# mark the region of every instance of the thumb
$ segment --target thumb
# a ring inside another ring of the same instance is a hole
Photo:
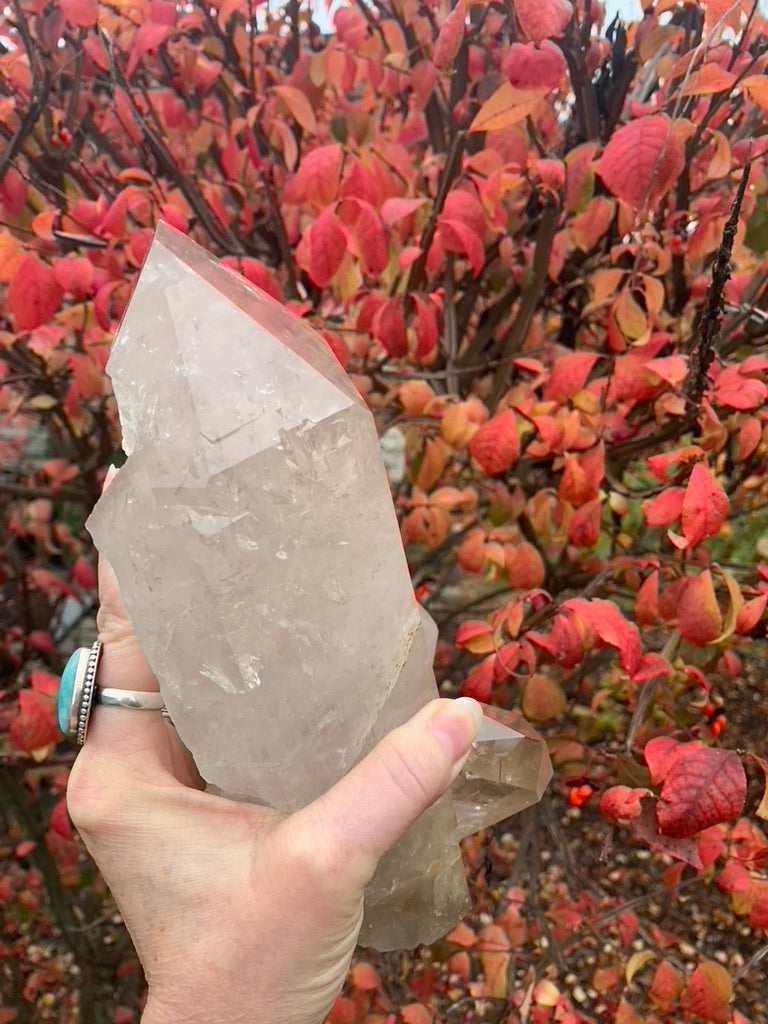
[[[403,834],[419,815],[445,792],[463,765],[483,718],[481,706],[472,699],[463,697],[455,700],[436,700],[427,705],[410,720],[392,732],[344,778],[301,814],[311,815],[306,824],[312,832],[334,837],[334,843],[343,845],[338,858],[356,878],[363,877],[365,884],[371,877],[380,858]]]

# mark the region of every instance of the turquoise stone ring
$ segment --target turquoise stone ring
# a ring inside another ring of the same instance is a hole
[[[102,648],[101,641],[96,641],[91,648],[80,648],[69,659],[60,678],[56,701],[56,719],[59,730],[79,745],[84,743],[93,704],[98,703],[133,710],[159,710],[167,717],[163,699],[159,692],[136,691],[96,686],[96,675]]]
[[[101,653],[102,645],[100,641],[96,641],[91,648],[80,648],[70,658],[61,676],[57,693],[56,706],[56,718],[59,729],[64,735],[74,739],[79,746],[84,743],[94,696],[96,672]]]

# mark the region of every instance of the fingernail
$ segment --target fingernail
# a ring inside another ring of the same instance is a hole
[[[469,750],[483,720],[482,710],[477,701],[467,697],[460,697],[442,706],[428,724],[457,772],[468,755]]]

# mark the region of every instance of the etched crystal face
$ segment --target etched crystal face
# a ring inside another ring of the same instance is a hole
[[[112,563],[131,620],[181,738],[194,756],[202,776],[219,792],[291,812],[323,793],[392,729],[437,695],[431,666],[437,630],[414,599],[373,419],[348,378],[315,332],[173,229],[160,224],[112,347],[108,366],[120,412],[127,462],[87,522],[99,550]],[[361,942],[386,950],[432,940],[450,928],[468,905],[450,793],[420,818],[383,861],[368,890]],[[480,802],[479,783],[490,772],[493,784],[543,791],[548,761],[541,741],[520,738],[539,753],[527,755],[535,780],[501,767],[524,749],[504,732],[479,741],[465,771],[477,757],[483,765],[460,804]]]

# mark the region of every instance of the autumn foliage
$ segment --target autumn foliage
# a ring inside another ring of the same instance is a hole
[[[442,627],[436,665],[443,691],[521,709],[547,736],[558,775],[543,806],[464,844],[476,910],[441,943],[396,961],[361,956],[330,1016],[331,1024],[426,1024],[433,1021],[707,1021],[740,1024],[768,1010],[751,996],[768,928],[768,814],[764,635],[768,597],[768,350],[768,175],[768,25],[751,3],[653,1],[635,24],[608,23],[597,1],[523,0],[484,3],[389,0],[340,6],[322,28],[296,0],[279,12],[245,0],[190,1],[11,0],[0,16],[0,240],[2,615],[0,619],[0,814],[6,825],[0,880],[0,1024],[12,1020],[133,1021],[142,984],[124,932],[68,823],[62,798],[71,754],[57,739],[51,708],[57,672],[91,622],[95,559],[82,525],[120,436],[104,368],[109,342],[159,219],[189,233],[234,269],[315,325],[377,416],[417,594]],[[704,929],[683,913],[689,897],[709,915]]]

